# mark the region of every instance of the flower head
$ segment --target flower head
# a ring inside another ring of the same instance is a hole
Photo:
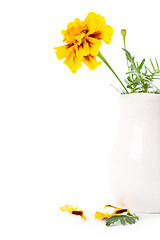
[[[113,28],[106,24],[105,18],[100,15],[90,11],[84,21],[77,18],[73,22],[69,23],[66,30],[62,30],[63,40],[66,44],[64,46],[56,47],[56,55],[59,60],[65,58],[64,63],[68,66],[72,73],[76,73],[76,70],[80,67],[82,62],[89,67],[89,69],[93,70],[102,63],[95,60],[103,40],[106,44],[110,44],[111,40],[111,36],[113,35]]]

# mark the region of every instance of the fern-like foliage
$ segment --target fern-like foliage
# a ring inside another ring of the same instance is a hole
[[[116,223],[116,222],[120,222],[122,225],[126,225],[126,223],[131,224],[135,224],[138,219],[139,221],[139,217],[134,214],[128,213],[125,215],[115,215],[111,217],[106,220],[106,226],[110,226]]]
[[[131,53],[124,48],[123,49],[126,55],[126,57],[128,61],[128,69],[129,71],[125,74],[127,75],[127,79],[125,81],[127,89],[130,89],[130,93],[141,92],[145,92],[145,93],[149,92],[154,93],[160,93],[160,89],[154,84],[154,80],[159,80],[160,78],[160,70],[157,59],[155,59],[155,63],[157,63],[154,65],[152,60],[150,58],[151,67],[152,65],[152,70],[149,69],[145,64],[145,58],[142,60],[140,64],[136,61],[135,62],[135,57],[130,54]]]

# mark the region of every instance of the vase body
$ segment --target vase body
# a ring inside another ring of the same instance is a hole
[[[120,96],[120,114],[121,114],[119,127],[113,148],[111,163],[111,186],[113,194],[118,204],[122,207],[128,207],[131,211],[149,213],[160,213],[160,95],[156,94],[138,93],[123,95]]]

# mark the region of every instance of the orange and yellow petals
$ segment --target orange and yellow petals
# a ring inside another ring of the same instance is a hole
[[[112,27],[108,25],[107,24],[102,32],[101,37],[101,38],[106,44],[110,44],[111,40],[111,36],[113,35],[113,31],[114,32]]]
[[[85,36],[85,33],[83,32],[79,34],[80,35],[75,36],[75,38],[79,46],[81,43],[82,43]]]
[[[76,208],[78,207],[74,208],[70,205],[68,204],[64,206],[61,206],[60,209],[61,211],[65,211],[71,213],[72,211],[76,211],[78,209]]]
[[[103,41],[107,44],[110,44],[111,40],[111,36],[113,35],[113,28],[111,26],[107,25],[106,24],[105,18],[100,15],[93,12],[92,12],[88,14],[85,20],[85,21],[87,25],[89,30],[88,35],[89,36]]]
[[[120,215],[127,212],[129,213],[129,209],[124,209],[112,206],[113,205],[105,205],[104,209],[104,213],[98,212],[96,212],[94,217],[96,218],[94,219],[100,219],[102,220],[107,219],[115,215]],[[105,211],[106,208],[112,208],[115,210],[110,214],[106,212]]]
[[[104,208],[105,211],[105,208],[113,208],[118,210],[122,208],[120,208],[110,205],[105,205]]]
[[[84,215],[83,213],[82,216],[81,216],[84,221],[86,221],[86,219],[87,219]]]
[[[77,57],[76,52],[75,48],[74,50],[73,48],[72,52],[69,53],[65,59],[64,64],[68,66],[72,73],[75,74],[77,69],[80,67],[81,67],[81,60]]]
[[[91,70],[93,70],[97,68],[101,63],[102,62],[98,62],[96,59],[96,56],[88,55],[86,56],[84,56],[83,59],[83,63]]]
[[[70,44],[72,45],[67,44],[69,45],[59,46],[61,47],[56,47],[54,48],[56,51],[57,58],[60,60],[66,57],[72,50],[74,46],[75,45]]]
[[[101,47],[102,43],[101,41],[95,38],[89,37],[87,37],[86,40],[88,44],[89,48],[89,54],[93,56],[97,56],[98,54],[99,48]]]
[[[129,209],[125,209],[116,207],[111,205],[105,205],[104,210],[107,208],[114,208],[114,210],[111,215],[112,216],[116,215],[120,215],[127,212],[129,213],[130,212]]]
[[[89,55],[90,51],[90,49],[88,44],[85,40],[83,43],[79,45],[77,44],[75,48],[76,50],[77,60],[78,58],[81,62],[83,58],[83,57]]]
[[[85,29],[85,25],[84,21],[79,21],[81,20],[77,18],[73,21],[75,22],[72,22],[67,25],[67,29],[66,30],[62,30],[61,34],[62,33],[64,35],[63,40],[64,42],[71,43],[75,42],[75,39],[76,41],[78,36],[80,37],[77,39],[83,38],[83,36],[81,34],[84,29]],[[81,36],[81,37],[79,36],[80,34]]]
[[[104,219],[105,218],[105,214],[100,212],[95,212],[94,218],[97,219]]]
[[[77,69],[80,69],[78,68],[82,66],[82,65],[80,61],[74,60],[73,56],[72,58],[69,56],[67,56],[64,62],[64,64],[68,66],[68,67],[71,71],[74,75],[75,74]]]
[[[129,210],[127,209],[120,209],[115,211],[111,214],[116,215],[120,215],[126,212],[130,213],[129,212]]]
[[[86,217],[84,215],[82,210],[79,210],[75,211],[71,211],[73,212],[71,214],[79,216],[83,217],[81,218],[86,221]]]
[[[91,34],[95,32],[103,30],[103,29],[106,25],[105,18],[102,16],[93,12],[90,12],[85,19],[85,23],[87,24],[89,30],[88,34]]]
[[[83,60],[83,57],[89,55],[90,49],[88,44],[86,43],[88,42],[83,42],[83,43],[79,45],[77,44],[75,44],[74,48],[66,58],[64,62],[64,64],[68,65],[69,69],[73,72],[71,73],[76,73],[76,70],[80,67],[81,67],[82,64],[81,64]]]
[[[113,208],[116,210],[114,212],[118,214],[123,214],[121,213],[128,212],[129,213],[130,212],[129,209],[125,209],[116,207],[111,205],[106,205],[104,206],[104,210],[107,208]]]
[[[111,37],[113,33],[113,28],[106,24],[105,18],[100,15],[90,11],[84,21],[81,21],[78,17],[72,22],[67,25],[67,29],[62,31],[63,37],[63,41],[67,43],[67,45],[55,48],[57,57],[60,60],[65,58],[64,63],[68,66],[72,73],[76,73],[76,70],[80,67],[82,62],[86,65],[92,70],[96,69],[101,63],[96,60],[96,57],[103,41],[108,44],[111,42]]]
[[[60,208],[61,211],[69,212],[69,213],[74,215],[81,216],[82,219],[85,220],[86,220],[86,217],[84,215],[82,210],[77,210],[77,205],[76,208],[74,208],[70,205],[66,204],[68,205],[62,206]]]
[[[67,45],[55,48],[57,50],[56,53],[58,59],[60,60],[65,57],[64,64],[68,66],[72,73],[76,73],[76,71],[81,65],[83,57],[88,55],[90,50],[89,46],[87,42],[85,42],[79,45],[78,44],[70,45],[69,44]]]
[[[95,219],[101,219],[102,220],[110,217],[111,216],[107,213],[96,212],[94,216]]]

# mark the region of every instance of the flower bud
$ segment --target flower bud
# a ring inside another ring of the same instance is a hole
[[[122,29],[121,32],[122,37],[125,38],[126,37],[126,33],[127,33],[126,29]]]

